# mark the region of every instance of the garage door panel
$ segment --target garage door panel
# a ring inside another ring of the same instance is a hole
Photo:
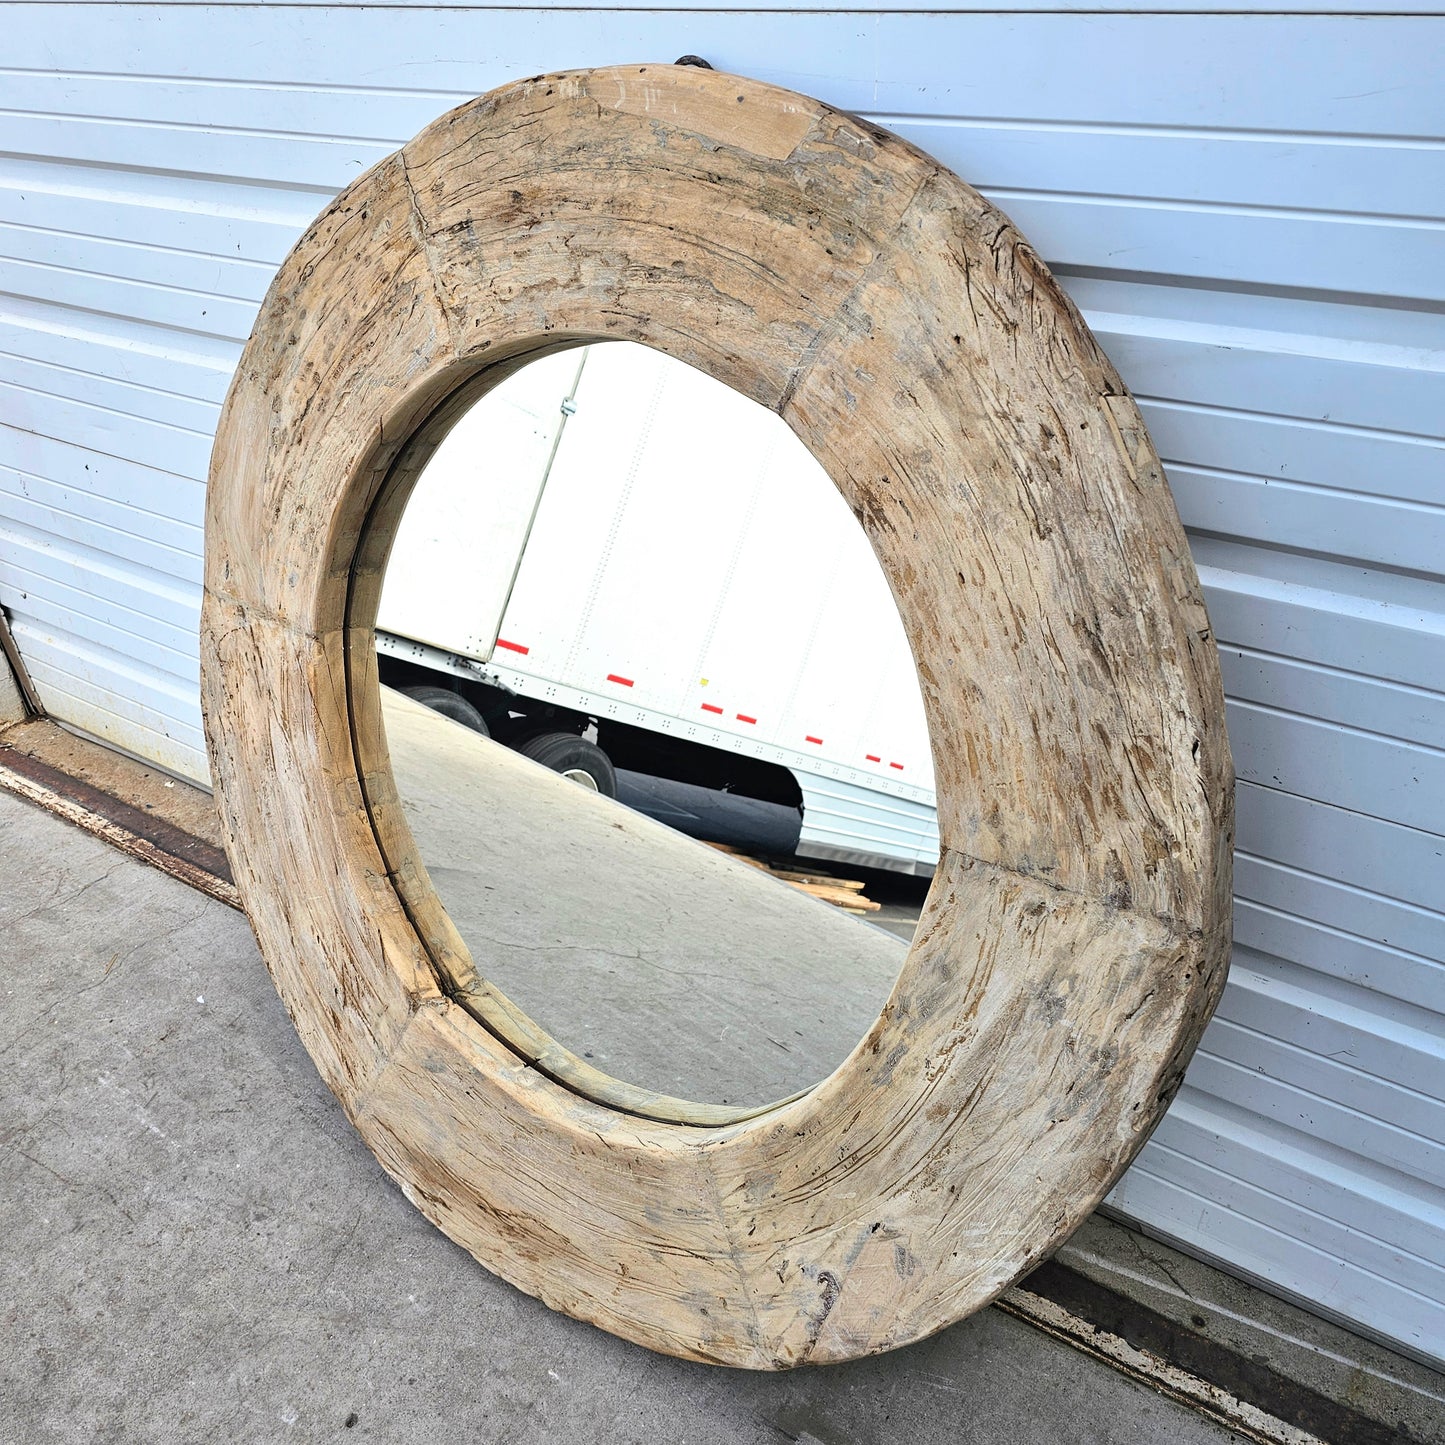
[[[1427,921],[1445,912],[1445,839],[1433,832],[1411,828],[1294,795],[1245,783],[1237,791],[1237,846],[1244,854],[1428,912]],[[1361,930],[1363,936],[1378,937],[1374,930]],[[1433,948],[1413,950],[1435,956]],[[1235,890],[1245,896],[1254,896],[1237,885]]]
[[[1435,962],[1445,961],[1445,931],[1439,913],[1255,857],[1238,851],[1235,860],[1236,899],[1250,900],[1344,934],[1378,942]]]
[[[1380,1273],[1365,1267],[1339,1245],[1321,1247],[1305,1237],[1309,1215],[1291,1202],[1261,1191],[1230,1187],[1229,1177],[1219,1171],[1189,1170],[1187,1159],[1147,1146],[1139,1161],[1109,1198],[1113,1207],[1131,1218],[1146,1220],[1167,1237],[1212,1258],[1228,1258],[1237,1271],[1359,1330],[1364,1320],[1368,1331],[1419,1354],[1434,1356],[1445,1333],[1445,1306],[1395,1272]]]
[[[1239,778],[1421,830],[1440,825],[1440,801],[1445,798],[1445,756],[1442,751],[1245,702],[1229,703],[1228,724]]]
[[[208,444],[219,408],[213,403],[197,400],[153,387],[135,384],[131,381],[16,354],[0,347],[0,383],[28,392],[75,401],[111,412],[192,432]]]
[[[1212,1027],[1196,1063],[1191,1065],[1191,1088],[1316,1137],[1334,1146],[1433,1185],[1445,1188],[1445,1105],[1293,1046],[1222,1019]],[[1406,1128],[1397,1122],[1403,1115],[1411,1118],[1414,1127]]]
[[[149,326],[171,327],[182,333],[243,343],[250,333],[258,305],[222,296],[52,265],[11,260],[5,266],[5,289],[13,295],[110,317],[131,318]]]
[[[1445,975],[1445,963],[1331,927],[1316,920],[1238,897],[1234,911],[1236,945],[1312,968],[1353,985],[1430,1011],[1438,1011]],[[1445,936],[1445,918],[1436,916],[1436,928]]]
[[[1290,546],[1371,565],[1437,574],[1445,535],[1445,509],[1435,506],[1360,495],[1354,492],[1176,463],[1166,465],[1166,473],[1184,525],[1193,531],[1228,535],[1275,546]]]
[[[326,190],[311,193],[275,186],[262,187],[176,176],[164,176],[62,159],[40,160],[10,155],[0,156],[0,221],[10,225],[32,225],[41,210],[47,229],[123,243],[153,245],[159,242],[183,252],[277,265],[326,199]]]
[[[60,116],[12,115],[6,116],[7,147],[22,155],[71,161],[91,166],[141,166],[169,173],[190,173],[223,180],[281,182],[321,192],[336,192],[398,147],[394,141],[345,137],[313,137],[252,131],[232,134],[197,122],[189,125],[136,124],[122,118],[97,121]]]
[[[1445,1098],[1445,1062],[1438,1054],[1440,1016],[1394,1001],[1382,1008],[1379,997],[1357,989],[1353,999],[1339,996],[1347,986],[1294,964],[1242,948],[1236,950],[1227,997],[1222,1000],[1216,1016],[1321,1056],[1345,1060],[1350,1066],[1437,1100]]]
[[[209,432],[237,360],[233,347],[221,342],[214,357],[182,344],[176,334],[122,338],[108,333],[92,312],[89,317],[72,309],[0,297],[0,352],[38,364],[155,391],[183,403],[203,403],[212,408],[205,425]],[[116,393],[128,401],[131,393]]]
[[[1439,580],[1361,568],[1332,559],[1269,549],[1243,540],[1197,535],[1191,539],[1214,626],[1222,641],[1437,692],[1445,672],[1445,587]]]
[[[1431,21],[1243,15],[1225,24],[1201,15],[868,14],[840,23],[834,15],[783,11],[739,25],[734,14],[700,7],[688,13],[688,43],[718,66],[805,91],[825,89],[837,108],[901,116],[947,115],[1250,131],[1414,138],[1430,134],[1438,83]],[[494,11],[277,7],[268,18],[265,45],[257,44],[255,14],[243,7],[158,7],[165,21],[138,31],[138,18],[156,14],[157,7],[112,5],[81,14],[62,5],[11,6],[8,64],[21,69],[173,77],[473,94],[535,71],[537,55],[567,55],[574,64],[615,64],[617,54],[675,54],[677,23],[670,15],[596,7]],[[1282,85],[1275,64],[1242,65],[1247,55],[1289,55],[1295,75],[1329,77],[1328,85]],[[971,56],[968,88],[957,101],[960,46]],[[828,85],[820,85],[816,57],[828,56]]]
[[[68,589],[67,603],[78,615],[83,611],[101,618],[125,612],[133,615],[136,631],[147,631],[161,640],[177,642],[192,652],[202,590],[135,563],[130,563],[14,521],[0,522],[0,598],[20,612],[26,611],[20,604],[52,587]]]
[[[199,660],[183,634],[166,636],[166,632],[135,613],[112,608],[104,617],[88,616],[65,603],[78,595],[68,589],[38,600],[26,611],[34,634],[44,633],[51,648],[62,650],[74,643],[77,619],[85,619],[85,635],[97,650],[116,658],[124,658],[137,669],[146,669],[144,675],[152,674],[170,698],[187,699],[199,685]]]
[[[81,446],[122,460],[146,464],[147,459],[163,456],[169,464],[168,470],[185,479],[199,482],[205,480],[212,438],[189,428],[176,427],[94,403],[0,380],[0,407],[9,426]]]
[[[1445,415],[1445,359],[1439,352],[1401,342],[1356,342],[1315,332],[1292,333],[1271,328],[1282,321],[1265,313],[1255,326],[1237,324],[1227,316],[1208,321],[1185,321],[1154,315],[1127,315],[1086,307],[1085,315],[1114,364],[1144,406],[1184,402],[1217,413],[1244,412],[1282,428],[1299,419],[1387,433],[1436,435],[1430,418]],[[1069,287],[1083,299],[1123,300],[1080,281]],[[1148,303],[1157,305],[1157,288],[1139,288]],[[1287,447],[1294,434],[1276,433]]]
[[[90,735],[209,788],[209,772],[198,708],[193,723],[186,720],[174,697],[131,679],[129,674],[98,661],[49,648],[44,637],[17,626],[16,637],[30,647],[27,665],[45,708]],[[124,714],[115,709],[116,697],[125,696],[128,705]]]
[[[1445,1267],[1439,1262],[1437,1241],[1441,1225],[1438,1201],[1399,1190],[1402,1176],[1252,1115],[1237,1121],[1227,1106],[1213,1100],[1207,1110],[1195,1112],[1187,1095],[1181,1094],[1178,1106],[1171,1111],[1155,1136],[1159,1152],[1173,1155],[1175,1177],[1209,1185],[1224,1204],[1268,1223],[1275,1210],[1270,1198],[1291,1212],[1299,1239],[1347,1259],[1382,1277],[1405,1282],[1410,1289],[1432,1297],[1445,1291]],[[1221,1186],[1215,1178],[1228,1168],[1229,1183]]]
[[[134,522],[127,530],[139,531],[162,544],[184,550],[200,539],[204,516],[204,485],[202,479],[189,479],[89,449],[70,440],[59,439],[0,423],[0,442],[9,472],[30,477],[43,477],[67,492],[103,500],[102,516],[107,507],[133,511]]]
[[[1236,701],[1256,704],[1273,711],[1290,713],[1435,749],[1445,748],[1445,697],[1436,692],[1394,684],[1269,653],[1243,649],[1221,641],[1220,663],[1227,694]]]
[[[176,525],[154,529],[182,545],[169,544],[158,535],[144,535],[149,529],[133,507],[112,502],[94,493],[70,490],[44,478],[0,466],[0,513],[32,531],[137,565],[197,589],[201,586],[202,540],[199,530]]]
[[[1274,417],[1206,405],[1141,399],[1141,409],[1168,471],[1188,466],[1266,479],[1273,485],[1285,481],[1346,493],[1414,503],[1438,509],[1442,498],[1441,477],[1445,470],[1445,445],[1438,438],[1409,436],[1356,426],[1292,417]]]
[[[154,230],[150,242],[118,241],[103,236],[69,233],[46,226],[0,222],[0,261],[36,264],[160,285],[259,303],[270,281],[271,268],[256,262],[199,253],[158,242]]]

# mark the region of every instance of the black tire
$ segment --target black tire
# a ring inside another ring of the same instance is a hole
[[[553,732],[536,735],[523,741],[516,750],[523,755],[607,797],[617,798],[616,774],[610,759],[598,746],[575,734]]]
[[[483,736],[490,736],[490,732],[484,719],[475,706],[459,694],[441,686],[431,685],[417,685],[400,689],[405,695],[452,720]]]

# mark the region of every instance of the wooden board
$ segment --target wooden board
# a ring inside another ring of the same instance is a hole
[[[864,881],[813,874],[777,868],[730,845],[709,841],[707,846],[734,858],[737,862],[764,873],[795,890],[850,912],[861,914],[880,910],[882,905],[864,897]]]
[[[311,1056],[378,1158],[422,1211],[490,1268],[553,1305],[646,1345],[691,1358],[764,1369],[850,1358],[917,1340],[986,1303],[1068,1235],[1126,1167],[1166,1108],[1222,985],[1228,951],[1233,789],[1215,647],[1177,516],[1134,403],[1045,269],[1005,217],[954,176],[891,134],[796,94],[717,73],[649,65],[536,77],[457,108],[352,184],[310,229],[276,276],[233,383],[215,442],[208,499],[203,681],[208,741],[231,861],[269,967]],[[581,1073],[494,993],[439,908],[398,808],[379,715],[372,628],[387,549],[414,479],[446,427],[482,392],[534,355],[611,336],[664,349],[779,412],[825,466],[868,533],[900,606],[924,690],[937,769],[942,857],[915,941],[887,1008],[847,1063],[808,1094],[752,1117],[677,1124],[638,1091]]]

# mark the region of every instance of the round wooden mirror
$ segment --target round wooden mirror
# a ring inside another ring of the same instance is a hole
[[[236,879],[277,986],[314,1061],[377,1157],[423,1212],[491,1269],[550,1304],[650,1347],[696,1359],[763,1369],[854,1357],[915,1341],[986,1303],[1069,1234],[1121,1173],[1167,1107],[1223,982],[1229,937],[1232,783],[1217,662],[1194,568],[1157,459],[1131,399],[1071,305],[1005,217],[949,172],[893,136],[802,96],[698,68],[639,66],[540,77],[497,90],[446,115],[347,189],[299,242],[271,287],[222,413],[208,496],[203,692],[214,777]],[[527,360],[586,340],[633,340],[677,357],[779,413],[831,476],[872,542],[901,612],[924,692],[937,776],[942,857],[916,939],[881,1017],[840,1069],[802,1096],[749,1116],[695,1117],[588,1071],[494,992],[437,905],[398,809],[379,713],[373,630],[386,555],[415,476],[456,415]]]

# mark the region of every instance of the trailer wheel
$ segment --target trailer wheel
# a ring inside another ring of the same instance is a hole
[[[530,737],[517,748],[518,752],[590,790],[611,798],[617,798],[617,787],[615,769],[607,755],[601,748],[576,734],[561,732],[550,732]]]
[[[818,101],[713,70],[652,64],[530,77],[457,107],[354,181],[305,232],[271,284],[220,415],[207,494],[202,680],[207,740],[229,858],[269,970],[312,1059],[379,1161],[423,1214],[517,1288],[633,1341],[696,1361],[771,1370],[862,1357],[922,1339],[996,1298],[1091,1214],[1162,1118],[1223,986],[1230,942],[1233,783],[1216,646],[1182,525],[1134,400],[1035,251],[989,201],[899,137]],[[553,1039],[484,976],[503,941],[472,957],[417,856],[386,751],[374,637],[384,569],[408,497],[429,455],[474,399],[534,356],[615,337],[662,348],[779,413],[837,484],[887,574],[926,691],[942,851],[920,929],[874,1027],[832,1075],[801,1095],[758,1110],[668,1098],[606,1075]]]
[[[490,731],[480,711],[470,702],[459,694],[446,688],[434,685],[418,685],[400,689],[405,695],[429,708],[483,736],[490,736]]]

